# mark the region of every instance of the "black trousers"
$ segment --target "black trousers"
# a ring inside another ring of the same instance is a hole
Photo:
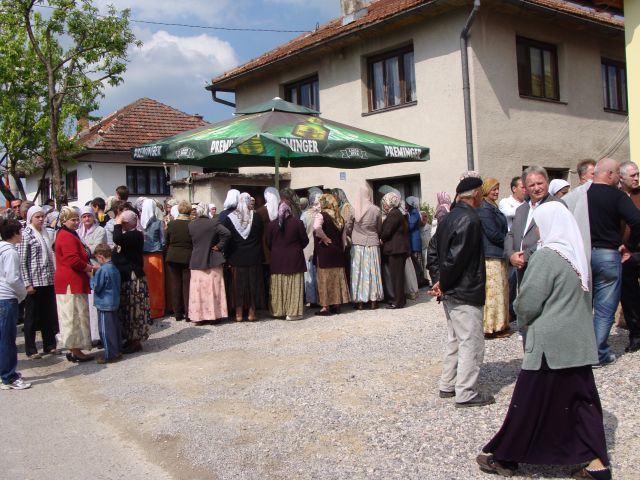
[[[640,286],[639,282],[640,276],[640,253],[634,253],[629,260],[622,264],[621,300],[625,321],[629,330],[629,334],[630,338],[640,339]]]
[[[35,287],[35,293],[27,296],[25,300],[25,316],[23,328],[25,343],[25,350],[27,355],[32,355],[37,353],[36,339],[36,331],[40,330],[42,335],[43,345],[43,351],[48,352],[56,348],[56,342],[55,335],[59,331],[56,300],[54,286],[49,286]]]
[[[389,255],[387,259],[391,280],[393,286],[394,298],[393,304],[397,307],[402,307],[406,304],[405,287],[405,264],[406,254],[400,254],[398,255]]]
[[[190,281],[190,270],[188,264],[180,264],[171,262],[167,262],[166,264],[169,277],[171,296],[171,301],[173,308],[174,315],[176,319],[182,319],[186,316],[188,318],[189,293]]]

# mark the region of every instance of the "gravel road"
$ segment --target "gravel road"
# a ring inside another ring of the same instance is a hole
[[[496,396],[497,404],[482,408],[456,409],[452,400],[439,399],[437,385],[445,332],[442,307],[422,294],[404,310],[355,311],[348,307],[342,315],[290,321],[266,319],[252,323],[225,322],[210,326],[197,326],[167,318],[156,323],[143,351],[112,365],[70,364],[61,356],[28,361],[22,352],[18,368],[34,386],[28,391],[0,391],[3,438],[3,465],[0,478],[14,480],[42,478],[89,479],[398,479],[464,479],[491,478],[479,472],[473,458],[502,423],[521,362],[521,346],[516,336],[487,341],[480,387]],[[605,425],[615,479],[639,479],[640,423],[637,407],[640,378],[640,353],[623,355],[626,333],[614,328],[611,342],[620,359],[616,364],[594,371],[605,412]],[[567,478],[570,468],[522,466],[520,477]]]

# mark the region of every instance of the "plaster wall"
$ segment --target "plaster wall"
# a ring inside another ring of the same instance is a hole
[[[570,169],[569,180],[574,185],[578,183],[575,168],[578,161],[587,158],[598,159],[606,155],[623,162],[629,159],[628,134],[626,128],[626,115],[604,111],[603,104],[601,58],[624,61],[624,37],[619,34],[572,26],[558,17],[543,20],[525,12],[508,16],[494,10],[484,9],[478,17],[471,32],[472,66],[472,94],[477,167],[483,176],[490,176],[499,179],[502,186],[501,197],[510,195],[508,187],[511,178],[521,173],[523,166],[535,164],[547,167]],[[516,35],[557,45],[560,97],[560,103],[519,97],[516,50]]]
[[[172,185],[171,190],[172,196],[179,201],[184,200],[194,203],[213,203],[217,206],[218,212],[222,211],[224,203],[228,190],[241,186],[255,186],[265,188],[273,185],[273,181],[266,179],[240,178],[216,177],[209,179],[196,179],[190,184],[180,182]],[[281,181],[281,187],[289,186],[287,181]]]
[[[636,0],[627,0],[624,2],[626,49],[629,110],[629,134],[631,145],[631,158],[636,164],[640,164],[640,3]]]

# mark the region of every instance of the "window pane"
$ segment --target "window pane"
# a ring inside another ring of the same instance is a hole
[[[531,46],[529,50],[530,54],[531,76],[531,95],[541,97],[543,96],[543,75],[541,51],[537,48]]]
[[[287,100],[293,103],[298,104],[297,88],[289,88],[288,91],[288,96]]]
[[[136,181],[135,168],[133,167],[127,167],[126,170],[126,181],[127,187],[130,191],[131,192],[136,192]]]
[[[310,108],[317,110],[319,110],[319,80],[315,79],[317,80],[312,81],[311,83],[312,95],[311,93],[312,102],[310,106]]]
[[[404,55],[404,69],[405,91],[405,102],[411,102],[416,100],[416,84],[415,80],[414,59],[414,52],[409,52]]]
[[[606,72],[607,68],[605,64],[602,64],[601,67],[602,83],[604,108],[608,109],[609,107],[610,109],[609,102],[608,92],[607,81],[607,74]]]
[[[621,97],[621,111],[628,111],[627,98],[627,89],[626,72],[625,68],[619,68],[619,75],[620,83],[619,85]]]
[[[617,76],[617,69],[614,65],[609,65],[607,70],[608,78],[609,95],[610,103],[610,108],[614,110],[619,110],[620,108],[618,101],[618,88],[616,76]]]
[[[552,53],[548,50],[544,50],[543,53],[544,63],[545,93],[545,97],[553,99],[558,98],[556,90],[555,81],[555,67]]]
[[[530,71],[530,63],[528,57],[528,50],[525,44],[519,43],[517,45],[518,82],[519,88],[519,93],[522,95],[531,95],[530,82],[531,78]]]
[[[380,62],[375,62],[372,66],[372,90],[373,100],[372,98],[373,109],[379,109],[384,108],[385,104],[384,97],[384,86],[383,61],[378,61]]]
[[[147,176],[145,170],[142,168],[137,168],[136,177],[136,181],[137,191],[134,193],[143,194],[147,194]]]
[[[156,194],[156,195],[161,193],[160,187],[160,183],[159,172],[157,168],[149,168],[149,186],[150,186],[148,194]]]
[[[312,102],[311,95],[311,85],[308,83],[304,84],[302,84],[300,88],[300,103],[301,105],[306,107],[310,107]]]
[[[388,106],[392,106],[400,104],[400,81],[398,57],[393,57],[385,60],[386,73]]]

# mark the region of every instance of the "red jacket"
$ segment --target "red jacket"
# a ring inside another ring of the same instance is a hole
[[[71,286],[71,294],[90,293],[90,283],[89,278],[84,271],[89,262],[87,253],[81,241],[78,236],[63,228],[58,231],[55,242],[56,269],[54,279],[54,288],[56,294],[67,294],[67,286]]]

